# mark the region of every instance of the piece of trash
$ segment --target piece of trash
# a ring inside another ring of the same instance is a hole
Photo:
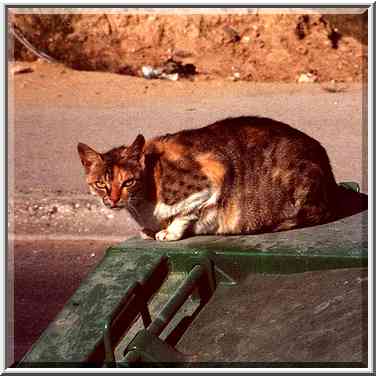
[[[20,66],[19,66],[14,66],[16,67],[12,67],[11,71],[12,75],[20,74],[31,73],[35,71],[30,67]]]
[[[91,253],[90,256],[91,257],[95,257],[95,253]]]
[[[142,73],[144,77],[148,79],[157,78],[162,74],[162,71],[159,69],[151,67],[153,66],[145,65],[147,66],[142,66]]]
[[[312,83],[317,81],[317,76],[315,74],[311,73],[302,73],[298,78],[298,83]]]
[[[177,73],[182,77],[187,77],[193,75],[197,73],[195,65],[190,63],[186,64],[180,63],[182,62],[177,62],[172,59],[170,59],[166,61],[165,66],[164,73],[168,74],[172,74]]]
[[[178,73],[170,74],[164,74],[164,72],[161,76],[161,77],[169,80],[176,81],[179,79],[179,75]]]
[[[240,79],[240,73],[239,72],[235,72],[234,71],[233,76],[236,80]]]
[[[142,66],[141,70],[144,78],[149,79],[153,79],[157,78],[166,79],[170,80],[175,81],[182,77],[188,77],[192,75],[196,74],[196,67],[192,64],[182,64],[181,62],[177,62],[172,59],[168,59],[163,65],[159,67],[155,67],[148,65]]]
[[[227,78],[232,81],[236,81],[240,80],[241,75],[240,74],[239,72],[235,72],[230,76]]]

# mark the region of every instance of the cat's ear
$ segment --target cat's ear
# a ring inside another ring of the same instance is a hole
[[[139,134],[136,138],[135,140],[129,147],[125,148],[121,155],[122,155],[123,158],[130,159],[135,159],[139,161],[142,159],[143,155],[143,150],[145,143],[145,139],[143,135]]]
[[[86,172],[88,172],[91,166],[95,163],[102,162],[102,158],[100,154],[96,152],[96,151],[85,144],[81,143],[78,143],[77,148],[81,161],[81,162],[84,167]]]

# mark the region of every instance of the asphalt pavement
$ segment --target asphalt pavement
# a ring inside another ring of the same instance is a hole
[[[112,105],[101,106],[99,102],[92,106],[88,105],[66,106],[53,100],[36,103],[17,104],[14,114],[14,149],[9,161],[12,166],[14,160],[15,191],[27,192],[37,190],[68,193],[77,192],[87,192],[83,177],[83,171],[77,155],[76,146],[78,142],[84,142],[100,151],[104,151],[114,146],[132,142],[139,132],[147,138],[157,135],[189,128],[198,128],[220,119],[244,115],[255,115],[273,118],[286,123],[303,131],[320,141],[327,150],[337,180],[354,180],[361,183],[362,191],[367,191],[367,161],[365,137],[367,124],[365,118],[363,93],[359,88],[337,93],[330,93],[315,87],[308,87],[295,93],[293,84],[289,90],[278,91],[278,86],[272,91],[266,94],[257,94],[257,85],[249,96],[237,95],[236,89],[223,96],[209,97],[192,95],[183,97],[167,98],[144,97],[137,103],[124,103],[117,105],[115,97]]]

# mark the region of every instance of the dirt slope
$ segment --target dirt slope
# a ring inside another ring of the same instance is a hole
[[[38,49],[73,68],[85,70],[100,70],[140,76],[142,65],[162,66],[169,60],[185,65],[193,64],[196,78],[221,77],[236,80],[267,81],[295,81],[303,74],[310,73],[309,79],[320,81],[361,81],[366,73],[367,46],[367,14],[322,14],[314,13],[298,14],[290,12],[275,14],[253,12],[241,14],[215,13],[199,14],[163,14],[156,12],[140,14],[123,11],[118,13],[80,14],[76,13],[56,14],[21,14],[11,13],[10,18],[14,28]],[[17,40],[14,53],[15,59],[35,59]]]

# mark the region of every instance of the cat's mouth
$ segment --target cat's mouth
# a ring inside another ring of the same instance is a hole
[[[114,210],[118,210],[122,209],[126,207],[126,204],[123,202],[119,202],[115,203],[115,204],[109,201],[108,199],[104,198],[103,197],[102,201],[105,206],[110,209]]]
[[[125,204],[124,206],[117,206],[111,207],[109,206],[110,209],[113,210],[117,211],[122,209],[125,208]]]
[[[120,210],[126,208],[126,205],[124,204],[120,204],[112,205],[106,204],[106,207],[112,210]]]

